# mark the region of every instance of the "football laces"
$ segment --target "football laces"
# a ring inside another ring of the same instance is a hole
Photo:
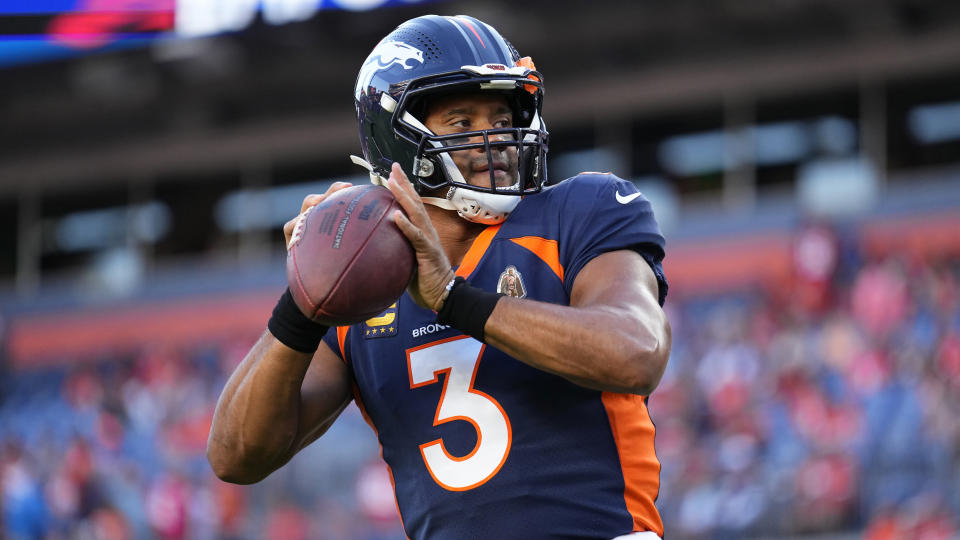
[[[312,206],[299,215],[290,239],[287,245],[288,251],[293,245],[298,244],[303,234],[304,229],[306,225],[306,218],[310,211],[316,206]]]

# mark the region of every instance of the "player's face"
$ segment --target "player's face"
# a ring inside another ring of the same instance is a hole
[[[499,128],[508,128],[513,126],[513,114],[504,96],[477,93],[447,96],[432,99],[428,106],[424,124],[437,135],[442,135]],[[489,162],[485,148],[480,148],[450,152],[451,157],[468,183],[472,185],[490,187],[490,168],[494,169],[494,177],[497,187],[513,186],[517,181],[518,173],[518,158],[516,146],[492,146],[491,151],[493,162]],[[482,142],[481,136],[451,140],[448,144],[460,144]],[[509,134],[490,138],[491,142],[498,140],[513,140]]]

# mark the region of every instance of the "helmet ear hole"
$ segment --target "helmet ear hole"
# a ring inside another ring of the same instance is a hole
[[[429,157],[415,157],[413,164],[413,174],[422,178],[427,178],[432,177],[436,169],[436,164]]]
[[[441,187],[447,183],[447,179],[441,170],[443,164],[435,157],[424,157],[415,158],[414,163],[414,170],[420,181],[415,183],[429,189]]]

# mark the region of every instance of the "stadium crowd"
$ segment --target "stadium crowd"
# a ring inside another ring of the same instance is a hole
[[[798,236],[793,279],[767,290],[679,300],[668,305],[675,332],[674,348],[666,376],[649,402],[658,428],[658,452],[663,463],[660,508],[680,538],[778,537],[839,531],[863,531],[862,539],[948,539],[960,535],[960,416],[960,262],[955,258],[930,259],[900,255],[867,256],[828,229],[811,228]]]
[[[960,320],[960,258],[918,258],[895,254],[868,256],[833,231],[812,228],[799,236],[796,273],[789,283],[692,297],[674,288],[666,304],[674,329],[674,347],[668,370],[648,404],[657,426],[658,453],[663,466],[659,501],[669,539],[770,537],[852,531],[869,540],[956,538],[960,532]],[[250,487],[226,484],[213,477],[203,453],[216,398],[227,376],[256,336],[243,336],[233,341],[186,348],[146,343],[141,350],[104,356],[99,362],[50,370],[4,372],[0,378],[0,536],[13,540],[56,539],[338,539],[383,540],[403,538],[388,477],[375,438],[355,407],[348,408],[329,433],[264,482]]]

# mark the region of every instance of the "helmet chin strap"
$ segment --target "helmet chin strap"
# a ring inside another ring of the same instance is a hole
[[[472,222],[491,225],[503,222],[520,202],[520,196],[480,192],[455,186],[451,186],[447,194],[447,198],[422,197],[423,202],[443,209],[456,211],[460,217]]]
[[[375,185],[386,187],[387,183],[387,179],[381,176],[375,172],[372,165],[361,157],[354,155],[349,156],[353,163],[366,169],[369,174],[371,183]]]

